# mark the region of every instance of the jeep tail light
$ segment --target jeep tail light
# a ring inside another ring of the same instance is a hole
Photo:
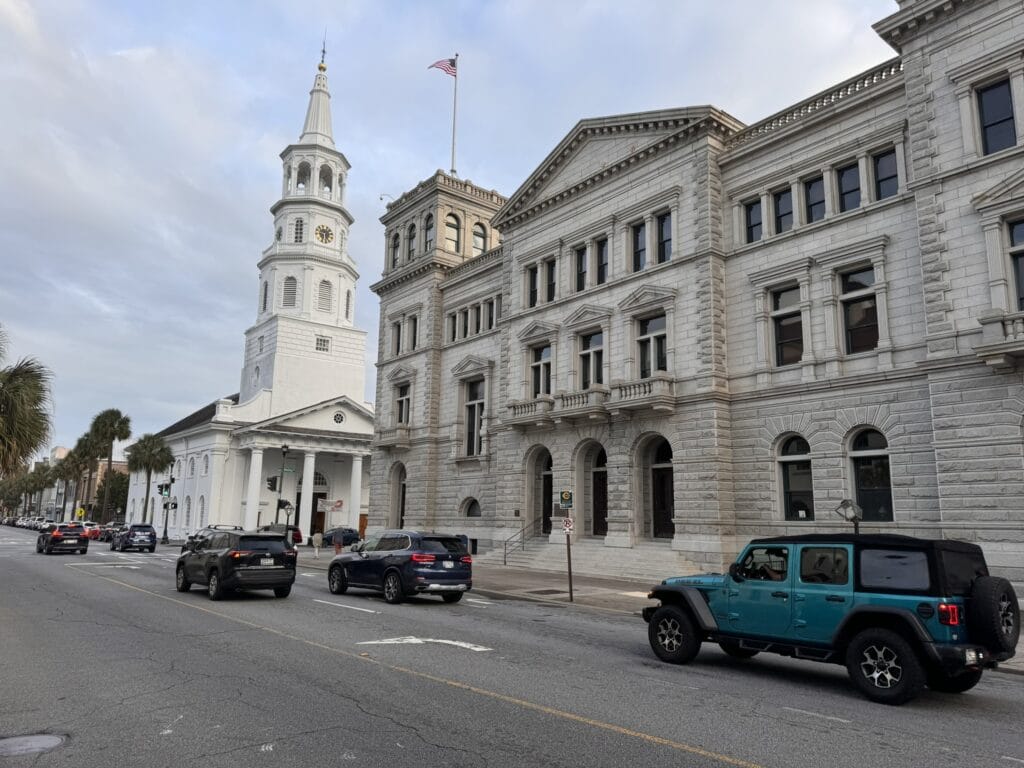
[[[467,564],[471,564],[472,562],[472,557],[469,555],[465,555],[460,558],[460,562]]]
[[[960,623],[960,615],[959,606],[955,604],[941,603],[938,607],[939,618],[940,624],[951,626],[958,626]]]
[[[237,550],[232,550],[227,553],[227,556],[234,559],[238,559],[242,557],[253,553],[249,551]]]
[[[62,538],[63,536],[62,532],[58,529],[55,529],[55,530],[51,532],[51,538]]]
[[[415,553],[411,555],[411,561],[418,563],[430,563],[435,562],[436,559],[434,554]]]

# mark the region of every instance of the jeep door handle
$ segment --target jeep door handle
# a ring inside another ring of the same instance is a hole
[[[772,597],[781,598],[788,598],[789,594],[783,591],[773,591],[771,594]]]
[[[846,601],[845,597],[837,595],[827,595],[825,599],[830,602],[834,602],[841,603]]]

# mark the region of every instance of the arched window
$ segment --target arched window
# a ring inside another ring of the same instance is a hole
[[[330,198],[332,190],[332,173],[330,167],[327,165],[323,165],[320,170],[319,179],[320,193],[325,197]]]
[[[479,256],[487,250],[488,244],[488,238],[485,226],[481,223],[476,223],[473,228],[473,256]]]
[[[189,530],[191,525],[191,497],[187,496],[185,497],[184,526],[185,530]]]
[[[205,527],[207,523],[206,516],[205,496],[200,496],[198,504],[198,523],[197,527],[201,528]]]
[[[194,457],[189,459],[189,477],[192,478],[195,476],[195,461]]]
[[[298,169],[297,180],[297,184],[296,188],[298,193],[302,194],[306,192],[309,186],[311,171],[310,167],[308,163],[302,162]]]
[[[203,459],[203,468],[202,473],[205,477],[209,472],[210,463],[209,454],[204,454]]]
[[[261,307],[261,312],[267,311],[269,291],[268,284],[266,281],[263,284],[262,292]]]
[[[453,214],[448,214],[445,221],[446,233],[445,235],[446,239],[445,248],[449,251],[457,254],[461,252],[461,227],[459,219]]]
[[[410,260],[414,259],[416,254],[416,226],[413,224],[409,226],[407,233],[407,259]]]
[[[302,218],[295,220],[294,229],[294,243],[304,243],[304,222]]]
[[[481,509],[477,499],[471,499],[466,507],[466,517],[481,517]]]
[[[789,438],[782,444],[778,459],[782,478],[782,496],[784,519],[788,521],[814,520],[812,476],[809,445],[805,439],[799,436],[794,436]]]
[[[297,298],[297,281],[295,277],[289,276],[284,279],[283,286],[282,306],[287,307],[295,307]]]
[[[392,238],[391,243],[391,267],[395,268],[398,266],[400,254],[400,237],[398,233],[395,233]]]
[[[345,311],[346,319],[351,319],[352,303],[352,293],[350,289],[346,293],[346,309]]]
[[[850,456],[852,461],[855,501],[861,507],[863,520],[868,521],[885,522],[893,520],[893,513],[888,446],[886,438],[875,429],[866,429],[856,435],[851,444]]]
[[[331,311],[333,300],[333,288],[331,282],[324,280],[319,283],[318,294],[318,306],[319,310],[327,312]]]
[[[431,213],[425,217],[424,224],[424,249],[428,252],[434,248],[434,219]]]
[[[175,465],[175,471],[174,476],[180,479],[182,476],[181,472],[182,468],[181,460],[178,460]]]
[[[260,367],[256,366],[253,373],[252,382],[253,386],[257,386],[260,381]]]

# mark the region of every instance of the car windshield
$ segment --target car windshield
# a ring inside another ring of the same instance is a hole
[[[466,550],[461,540],[454,537],[442,537],[426,538],[422,539],[420,546],[421,551],[428,552],[456,554],[464,554]]]
[[[134,531],[139,532],[149,532],[154,530],[153,526],[149,525],[134,525],[130,528]]]
[[[283,538],[263,537],[241,537],[239,544],[239,549],[247,551],[252,551],[274,553],[280,553],[284,552],[286,548]]]

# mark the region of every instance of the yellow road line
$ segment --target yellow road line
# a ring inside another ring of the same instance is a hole
[[[79,568],[77,563],[66,565],[92,577],[189,608],[196,610],[335,654],[376,665],[385,669],[461,690],[561,719],[590,726],[594,728],[630,737],[646,742],[710,759],[720,763],[741,768],[764,768],[758,764],[704,749],[700,747],[660,737],[500,693],[458,681],[387,663],[377,659],[323,644],[266,626],[127,583],[114,578]]]

